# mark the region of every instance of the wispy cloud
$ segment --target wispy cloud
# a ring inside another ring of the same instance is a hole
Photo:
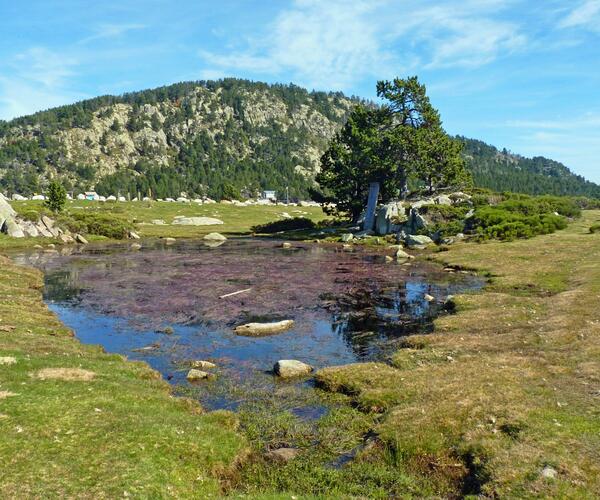
[[[567,16],[563,18],[559,24],[559,27],[564,28],[568,28],[585,27],[594,30],[600,31],[600,0],[585,0],[575,7]]]
[[[81,92],[69,90],[68,80],[75,76],[75,69],[79,63],[77,59],[71,56],[60,54],[43,47],[33,47],[16,55],[5,62],[7,70],[0,77],[0,118],[5,119],[23,115],[86,97]]]
[[[97,40],[117,38],[131,31],[140,30],[147,28],[147,26],[143,24],[133,23],[127,23],[123,24],[101,24],[96,27],[93,34],[84,38],[77,43],[84,44]]]
[[[512,2],[496,0],[480,1],[468,0],[459,6],[454,2],[425,2],[419,5],[403,0],[399,2],[384,0],[367,2],[360,0],[347,1],[333,0],[322,2],[314,0],[296,0],[291,8],[284,9],[266,31],[247,41],[244,49],[228,53],[200,51],[199,54],[211,69],[232,72],[244,70],[264,75],[293,74],[296,82],[313,87],[347,89],[362,79],[377,76],[391,76],[423,67],[431,68],[448,67],[476,67],[489,63],[501,55],[525,47],[527,40],[516,24],[495,19],[494,15]]]

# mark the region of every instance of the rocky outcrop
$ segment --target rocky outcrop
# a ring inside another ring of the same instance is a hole
[[[207,241],[218,242],[222,242],[227,240],[227,238],[223,235],[219,233],[214,232],[206,235],[205,235],[203,239]]]
[[[56,226],[54,220],[44,215],[37,221],[26,220],[18,216],[6,198],[0,193],[0,232],[6,234],[10,237],[18,238],[31,237],[41,237],[58,238],[64,243],[72,242],[72,238],[68,231],[64,231]]]

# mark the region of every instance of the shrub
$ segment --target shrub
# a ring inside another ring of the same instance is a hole
[[[127,220],[107,213],[91,212],[77,212],[61,219],[59,223],[63,224],[71,231],[76,233],[89,234],[103,236],[113,239],[123,239],[127,237],[129,232],[134,227]]]
[[[483,207],[477,210],[475,216],[469,220],[469,231],[477,235],[479,240],[493,239],[508,240],[513,240],[519,238],[529,238],[541,234],[548,234],[560,229],[564,229],[567,225],[567,221],[565,217],[548,213],[540,214],[526,215],[521,212],[508,210],[504,207]]]
[[[35,210],[31,209],[29,209],[19,215],[23,218],[28,221],[34,222],[38,222],[40,218],[40,213]]]
[[[270,222],[265,224],[253,226],[251,230],[256,233],[261,233],[270,234],[285,231],[298,230],[315,229],[316,227],[315,223],[310,219],[303,217],[298,217],[294,218],[286,219]]]
[[[600,233],[600,222],[597,222],[590,227],[589,232],[592,234]]]

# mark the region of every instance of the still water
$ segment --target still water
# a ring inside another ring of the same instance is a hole
[[[275,394],[282,386],[269,371],[278,359],[297,359],[319,368],[334,365],[373,360],[384,361],[398,348],[403,336],[411,333],[432,331],[432,319],[443,312],[443,302],[450,295],[480,288],[483,282],[473,276],[447,273],[432,264],[412,261],[407,265],[386,262],[384,252],[360,248],[346,251],[335,245],[299,244],[284,250],[279,242],[247,239],[232,239],[219,246],[208,246],[200,241],[181,241],[168,246],[161,241],[146,243],[139,251],[122,244],[96,245],[62,250],[64,254],[44,252],[15,256],[19,262],[39,267],[45,274],[44,297],[49,306],[83,343],[102,345],[106,350],[148,363],[182,391],[192,389],[206,409],[235,409],[260,393]],[[281,334],[258,338],[237,336],[233,330],[236,325],[251,321],[273,321],[293,318],[295,327]],[[190,360],[209,360],[217,364],[215,380],[192,385],[185,378]],[[299,404],[293,410],[300,416],[316,417],[320,410]],[[310,380],[283,383],[309,390]],[[219,297],[239,290],[248,290],[226,298]],[[436,298],[433,302],[424,299],[427,294]]]

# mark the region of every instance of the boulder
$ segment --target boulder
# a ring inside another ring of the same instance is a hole
[[[151,223],[154,225],[164,225],[166,224],[164,220],[160,219],[154,219],[156,220],[151,220]]]
[[[292,248],[292,244],[288,242],[283,242],[281,246],[282,248],[286,249],[290,249]]]
[[[6,220],[12,220],[16,217],[16,213],[12,207],[8,202],[4,196],[0,192],[0,230],[4,227]]]
[[[2,231],[6,233],[8,236],[16,238],[22,238],[26,236],[23,231],[19,225],[14,218],[9,218],[4,221],[4,223],[2,227]]]
[[[425,294],[424,296],[424,300],[428,302],[433,302],[435,299],[436,298],[429,294]]]
[[[219,233],[214,232],[206,235],[205,235],[203,239],[209,241],[226,241],[227,239],[225,236]]]
[[[45,215],[42,215],[41,220],[41,221],[48,230],[52,229],[54,226],[54,220],[49,217]]]
[[[300,450],[295,448],[281,448],[277,449],[271,450],[264,455],[269,460],[273,462],[282,463],[286,463],[294,459],[299,454]]]
[[[215,218],[207,217],[183,217],[181,216],[176,218],[173,222],[174,225],[188,225],[195,226],[218,225],[222,225],[223,221]]]
[[[187,373],[186,377],[188,381],[192,381],[205,380],[214,377],[214,375],[208,373],[201,370],[196,369],[192,369]]]
[[[453,203],[452,199],[449,196],[441,195],[436,198],[435,197],[435,202],[440,205],[452,205]]]
[[[313,370],[313,367],[300,361],[296,360],[280,360],[275,363],[273,370],[276,375],[282,378],[289,378],[303,376],[310,374]]]
[[[75,234],[74,237],[74,238],[77,243],[84,244],[88,244],[88,242],[86,238],[79,234]]]
[[[410,247],[420,246],[424,247],[433,244],[433,240],[429,237],[424,235],[408,235],[405,240],[406,244]]]
[[[385,204],[378,208],[375,221],[375,230],[377,234],[382,235],[398,232],[401,227],[398,225],[406,221],[405,208],[401,201],[396,201]]]
[[[213,363],[205,360],[195,360],[190,363],[191,368],[204,370],[216,368],[216,364]]]
[[[341,235],[341,240],[342,242],[346,243],[350,241],[354,238],[354,235],[351,233],[345,233]]]
[[[399,261],[405,261],[411,258],[412,258],[412,256],[403,250],[399,248],[396,252],[395,255],[396,260]]]
[[[133,231],[129,231],[128,236],[131,239],[139,240],[140,238],[140,237],[137,233]]]
[[[168,245],[174,244],[176,241],[176,239],[171,237],[168,237],[164,238],[165,243]]]
[[[284,320],[282,321],[267,323],[250,323],[238,326],[234,330],[236,334],[246,336],[258,336],[269,335],[283,332],[293,327],[295,321],[291,320]]]
[[[139,250],[143,247],[138,243],[133,243],[130,247],[131,250]]]

